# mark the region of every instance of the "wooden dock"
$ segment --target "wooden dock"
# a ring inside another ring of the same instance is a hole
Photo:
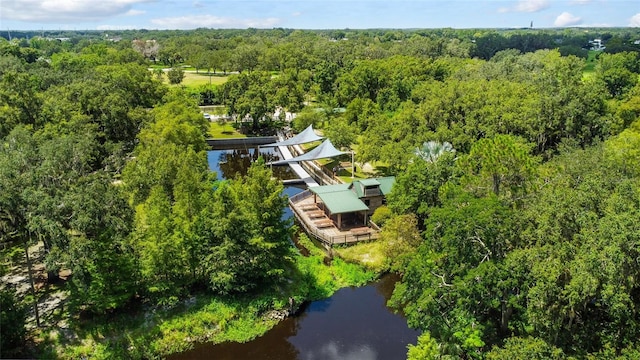
[[[306,190],[289,198],[289,204],[296,218],[308,235],[313,238],[319,241],[328,249],[339,244],[354,244],[359,242],[375,240],[380,237],[379,229],[358,224],[345,225],[342,229],[338,229],[335,222],[331,219],[325,213],[314,201],[313,195],[310,191]]]

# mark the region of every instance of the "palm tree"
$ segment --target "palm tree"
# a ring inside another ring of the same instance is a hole
[[[416,148],[415,154],[420,157],[424,160],[432,163],[436,161],[443,153],[448,152],[456,152],[452,145],[448,142],[441,143],[436,141],[429,141],[423,143],[421,148]]]

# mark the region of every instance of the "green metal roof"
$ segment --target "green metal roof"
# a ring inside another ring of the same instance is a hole
[[[368,187],[379,186],[380,191],[382,195],[386,195],[390,192],[392,187],[395,182],[395,177],[391,176],[387,177],[376,178],[357,180],[353,182],[351,188],[357,195],[360,198],[364,197],[364,191],[363,187]]]
[[[380,188],[383,194],[386,195],[390,193],[394,183],[395,183],[395,178],[394,176],[391,176],[387,177],[383,177],[375,179],[380,183]]]
[[[347,189],[347,190],[317,194],[321,199],[332,215],[333,214],[349,213],[351,212],[366,211],[370,209],[351,191]]]
[[[377,178],[369,179],[357,180],[350,184],[342,184],[321,186],[309,188],[309,190],[319,196],[328,209],[333,214],[337,214],[370,210],[360,198],[363,197],[362,186],[379,186],[382,194],[385,195],[389,193],[395,181],[395,177],[390,177]]]
[[[378,180],[371,178],[373,179],[366,179],[358,180],[358,182],[359,182],[365,186],[376,186],[381,184],[377,181]]]
[[[335,185],[329,185],[313,187],[309,188],[309,190],[316,194],[321,194],[325,193],[338,192],[342,191],[349,190],[349,185],[351,184],[337,184]]]

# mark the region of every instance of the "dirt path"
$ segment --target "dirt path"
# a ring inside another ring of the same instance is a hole
[[[31,260],[34,280],[34,286],[38,303],[38,309],[40,320],[40,325],[46,327],[54,326],[58,327],[66,325],[66,321],[60,319],[59,315],[63,312],[67,299],[68,295],[64,289],[64,283],[70,274],[68,270],[62,271],[60,274],[62,281],[60,284],[49,284],[47,280],[47,273],[44,264],[44,257],[45,253],[43,243],[39,243],[29,247],[29,256]],[[31,288],[25,254],[22,250],[22,256],[17,257],[8,263],[9,267],[9,272],[0,278],[0,288],[11,288],[15,289],[19,300],[31,295]],[[32,301],[28,306],[29,312],[27,323],[27,329],[32,329],[36,327],[36,319]]]

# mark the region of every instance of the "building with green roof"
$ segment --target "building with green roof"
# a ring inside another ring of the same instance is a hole
[[[368,179],[356,180],[349,184],[328,185],[309,188],[314,196],[314,203],[321,203],[323,210],[330,218],[336,222],[339,229],[346,225],[362,224],[367,225],[369,218],[378,207],[382,206],[385,202],[385,197],[390,191],[395,181],[395,177],[381,177]]]

